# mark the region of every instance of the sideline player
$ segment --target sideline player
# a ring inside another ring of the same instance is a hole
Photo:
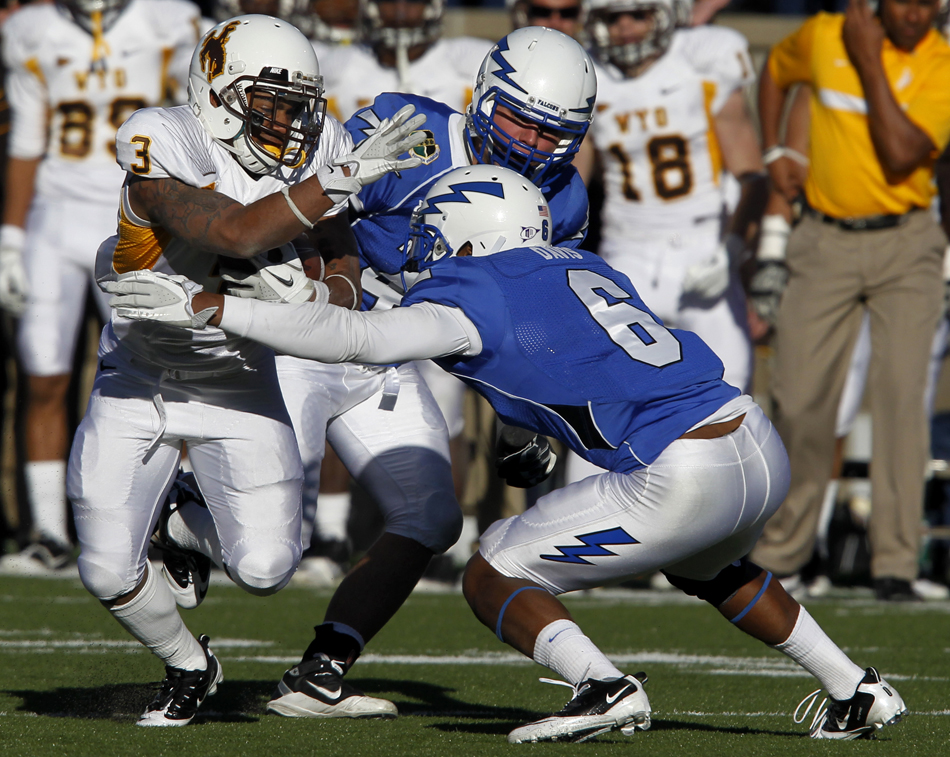
[[[444,8],[443,0],[359,0],[358,44],[336,46],[330,50],[326,65],[328,72],[326,84],[328,108],[344,122],[358,110],[367,106],[382,92],[401,92],[417,94],[443,102],[456,110],[464,110],[471,98],[473,73],[492,45],[490,41],[472,37],[446,38],[442,36]]]
[[[236,584],[256,595],[272,594],[288,582],[301,555],[300,508],[301,465],[293,430],[281,397],[272,351],[204,326],[211,312],[191,314],[191,331],[173,330],[156,323],[134,323],[115,314],[102,333],[99,368],[90,402],[72,448],[67,485],[82,549],[78,562],[81,580],[125,629],[166,663],[165,684],[139,720],[139,725],[170,726],[188,724],[206,695],[214,693],[222,674],[205,637],[197,641],[180,620],[173,591],[147,566],[147,546],[157,521],[163,547],[210,556]],[[340,214],[350,194],[388,170],[410,168],[418,161],[394,159],[416,142],[408,134],[425,120],[405,113],[384,125],[356,151],[340,122],[325,116],[319,65],[309,41],[290,24],[269,16],[249,15],[225,21],[208,32],[194,52],[189,70],[189,105],[139,111],[119,129],[116,140],[119,162],[128,174],[122,190],[118,234],[101,245],[96,268],[100,283],[132,271],[161,270],[179,279],[188,275],[192,289],[217,288],[223,270],[242,259],[264,265],[285,245],[325,215]],[[159,514],[171,486],[186,442],[193,471],[208,508],[186,501]],[[326,264],[337,302],[353,305],[356,255]],[[333,217],[316,224],[318,233]],[[260,297],[267,281],[256,283]]]
[[[681,0],[592,0],[586,27],[592,40],[599,87],[598,106],[588,141],[603,165],[605,193],[599,254],[612,266],[632,277],[645,301],[666,323],[696,332],[725,363],[725,380],[743,391],[750,385],[753,360],[744,295],[737,271],[746,254],[748,238],[761,217],[767,197],[767,185],[756,134],[745,103],[743,88],[755,78],[745,39],[730,29],[706,26],[689,29],[689,6]],[[733,217],[725,219],[724,169],[738,178],[743,190]],[[595,471],[570,454],[567,479],[573,482]]]
[[[609,471],[548,494],[525,514],[494,523],[465,571],[464,593],[477,617],[504,641],[566,678],[575,696],[561,712],[511,731],[508,741],[584,740],[618,727],[629,733],[650,728],[651,707],[643,688],[646,677],[623,675],[580,629],[556,595],[661,568],[680,589],[708,601],[741,630],[783,652],[820,680],[832,701],[820,709],[811,728],[812,738],[856,738],[898,721],[907,712],[902,699],[873,669],[857,667],[767,572],[743,558],[788,490],[788,460],[780,439],[758,405],[721,379],[722,363],[695,333],[665,328],[640,299],[628,278],[591,253],[550,246],[550,213],[542,193],[522,177],[491,165],[453,170],[434,184],[414,215],[407,247],[407,268],[419,275],[399,307],[382,313],[351,313],[326,303],[326,292],[317,284],[315,303],[277,305],[198,293],[149,272],[112,284],[113,306],[130,317],[186,324],[193,309],[215,308],[213,319],[225,332],[261,341],[279,351],[321,361],[357,360],[377,364],[431,357],[486,397],[504,420],[554,437]],[[523,246],[526,229],[533,246]]]
[[[767,182],[755,129],[745,103],[743,88],[755,79],[745,39],[730,29],[708,26],[681,28],[689,23],[689,5],[679,0],[592,0],[587,26],[596,61],[599,89],[597,114],[591,128],[591,138],[604,166],[606,191],[600,254],[612,266],[632,277],[646,302],[664,321],[699,334],[725,363],[725,381],[745,391],[751,378],[752,353],[747,331],[746,304],[736,270],[744,258],[751,225],[759,222],[767,197]],[[724,170],[736,176],[744,187],[739,207],[723,228],[725,199],[721,184]]]
[[[36,541],[0,562],[3,571],[29,571],[62,568],[72,553],[66,519],[67,393],[77,336],[84,321],[86,294],[93,279],[95,251],[102,240],[114,232],[118,193],[124,174],[116,164],[114,134],[131,113],[143,107],[183,101],[188,62],[197,39],[198,8],[182,0],[65,0],[52,4],[32,4],[22,8],[4,23],[2,46],[7,73],[7,90],[13,115],[0,243],[0,306],[20,318],[17,338],[19,355],[24,370],[26,487]],[[109,316],[102,293],[93,286],[102,319]]]

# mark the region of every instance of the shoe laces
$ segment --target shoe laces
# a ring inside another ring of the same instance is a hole
[[[799,704],[793,714],[793,721],[797,724],[803,723],[820,696],[822,689],[817,689],[805,697]],[[819,704],[808,731],[814,730],[817,724],[821,722],[828,710],[827,706],[828,698],[827,695]],[[799,715],[801,708],[805,707],[804,711]]]

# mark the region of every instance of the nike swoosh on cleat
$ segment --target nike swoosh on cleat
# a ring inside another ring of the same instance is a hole
[[[614,702],[631,688],[630,686],[626,686],[614,695],[606,695],[606,702],[609,704],[615,703]]]
[[[321,695],[328,699],[335,700],[339,699],[343,690],[341,689],[334,691],[325,688],[312,683],[308,682],[308,686]]]

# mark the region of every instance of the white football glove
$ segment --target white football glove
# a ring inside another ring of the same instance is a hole
[[[353,152],[334,160],[332,164],[318,168],[317,176],[325,194],[338,205],[346,201],[351,194],[355,194],[365,185],[375,182],[389,172],[414,168],[422,163],[422,158],[414,155],[400,160],[399,156],[425,141],[425,133],[415,131],[426,122],[425,114],[412,115],[416,108],[411,104],[403,107],[391,118],[384,119],[368,137],[354,148]],[[342,170],[344,166],[349,167],[350,175],[346,176]]]
[[[22,253],[25,241],[25,231],[17,226],[7,224],[0,227],[0,307],[16,317],[21,316],[26,308],[29,291],[28,283],[23,263],[23,257]]]
[[[253,272],[244,272],[222,273],[221,277],[228,285],[225,293],[233,296],[273,302],[298,303],[310,301],[314,293],[314,283],[304,272],[302,263],[298,258],[284,262],[268,264],[261,256],[248,261],[258,269]]]
[[[120,275],[116,281],[106,281],[99,284],[103,290],[115,295],[108,304],[121,316],[135,320],[149,321],[165,325],[185,328],[204,329],[218,308],[207,308],[197,313],[193,311],[191,301],[195,294],[203,291],[203,287],[180,275],[170,276],[148,270],[139,270]]]
[[[683,293],[695,296],[703,300],[710,301],[718,300],[728,288],[732,272],[741,264],[745,253],[745,242],[737,235],[729,234],[723,242],[719,244],[711,257],[700,263],[693,264],[686,270],[683,283]]]
[[[763,217],[762,222],[756,269],[749,283],[748,297],[757,315],[767,323],[774,327],[777,323],[778,314],[781,300],[788,283],[789,273],[786,263],[786,249],[791,226],[781,214],[771,214]]]

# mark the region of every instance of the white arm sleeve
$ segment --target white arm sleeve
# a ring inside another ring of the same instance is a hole
[[[353,362],[382,365],[457,354],[471,356],[481,353],[482,342],[474,323],[459,309],[428,302],[377,312],[355,312],[320,301],[294,305],[262,302],[251,299],[226,297],[220,327],[224,331],[265,344],[279,353],[328,363]]]

